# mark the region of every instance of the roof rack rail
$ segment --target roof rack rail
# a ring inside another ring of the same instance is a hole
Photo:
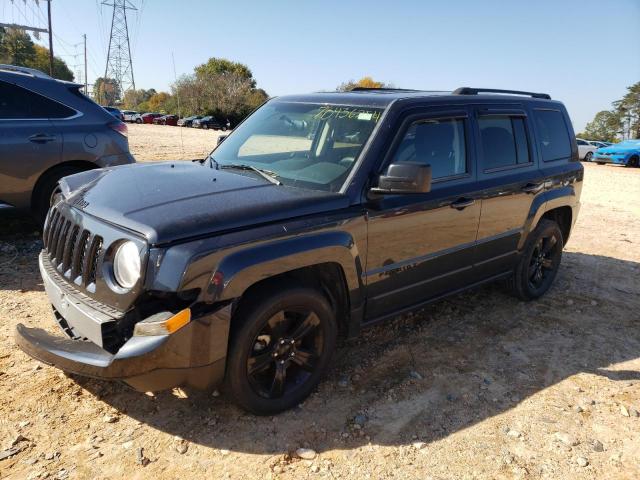
[[[550,94],[511,90],[496,89],[486,88],[482,88],[460,87],[452,92],[452,94],[457,95],[477,95],[480,93],[494,93],[505,94],[520,95],[529,96],[534,98],[547,99],[551,99]]]
[[[396,88],[380,87],[355,87],[352,89],[348,91],[373,91],[394,92],[419,92],[419,90],[411,89]]]
[[[23,75],[28,75],[33,77],[51,79],[52,77],[42,72],[42,71],[30,68],[13,65],[5,64],[0,64],[0,71],[22,74]]]

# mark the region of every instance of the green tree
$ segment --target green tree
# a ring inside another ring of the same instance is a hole
[[[374,89],[379,88],[390,88],[393,86],[390,84],[386,84],[386,83],[374,80],[371,76],[366,76],[357,81],[351,80],[344,82],[337,87],[336,90],[342,92],[353,90],[355,88],[370,88]]]
[[[640,82],[638,82],[628,88],[627,92],[622,99],[612,103],[613,104],[615,111],[622,123],[622,127],[629,138],[640,139]]]
[[[3,31],[0,47],[0,59],[1,63],[10,64],[18,66],[27,66],[28,62],[33,61],[36,54],[35,46],[28,34],[21,30],[10,28]]]
[[[585,129],[585,132],[578,135],[588,140],[595,140],[611,142],[615,142],[621,127],[620,116],[614,112],[605,110],[597,113],[592,121],[588,123]]]
[[[114,105],[120,98],[120,89],[115,79],[99,77],[94,82],[93,96],[95,101],[101,105],[108,106]]]
[[[48,74],[50,70],[49,65],[49,51],[47,48],[34,44],[29,35],[22,30],[14,29],[4,29],[0,28],[0,63],[3,63],[37,69]],[[72,81],[75,77],[64,61],[57,57],[54,57],[53,66],[53,77],[65,80]]]
[[[42,71],[48,74],[49,72],[49,50],[46,48],[39,45],[35,45],[35,55],[31,61],[27,62],[26,66]],[[65,62],[54,55],[53,64],[53,77],[61,80],[72,81],[74,80],[74,75]]]
[[[237,75],[239,78],[249,80],[251,88],[255,88],[256,82],[250,69],[246,65],[221,58],[212,57],[205,63],[196,67],[195,70],[196,77],[203,78],[211,78],[219,75],[232,74]]]

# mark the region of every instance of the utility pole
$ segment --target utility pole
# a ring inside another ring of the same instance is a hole
[[[49,72],[52,77],[53,75],[53,62],[54,58],[53,53],[52,27],[51,12],[51,0],[42,0],[47,2],[48,20],[48,29],[27,25],[12,23],[4,23],[0,22],[0,27],[8,28],[12,28],[20,30],[33,32],[35,37],[38,38],[40,33],[47,33],[49,37]]]
[[[53,76],[53,63],[54,59],[53,48],[53,39],[52,41],[53,34],[52,30],[51,7],[51,0],[47,0],[48,20],[49,45],[49,64],[50,76]]]
[[[135,85],[131,54],[130,43],[127,20],[127,10],[138,10],[129,0],[103,0],[102,5],[113,7],[111,28],[106,66],[105,67],[105,79],[110,78],[115,80],[118,86],[121,98],[128,89],[135,89]]]
[[[84,76],[85,90],[84,94],[88,96],[88,90],[87,69],[87,51],[86,34],[83,34],[84,46]]]

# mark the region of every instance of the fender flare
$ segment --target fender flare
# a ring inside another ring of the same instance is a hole
[[[573,185],[567,185],[561,187],[546,191],[536,197],[532,203],[518,246],[518,250],[522,249],[530,232],[534,230],[545,213],[556,208],[565,206],[569,207],[574,211],[578,203],[578,200]],[[573,220],[576,216],[574,212]]]
[[[348,291],[349,299],[352,306],[360,306],[364,297],[363,293],[362,274],[363,268],[358,249],[351,235],[345,232],[336,231],[305,235],[277,241],[264,243],[247,249],[241,249],[233,252],[221,259],[211,276],[203,300],[208,303],[220,302],[239,298],[249,287],[262,280],[297,269],[327,263],[337,264],[341,267]]]

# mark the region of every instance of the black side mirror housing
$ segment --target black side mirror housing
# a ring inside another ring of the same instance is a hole
[[[387,194],[405,194],[426,193],[430,192],[432,177],[432,171],[431,166],[420,163],[393,163],[388,166],[386,174],[378,176],[378,185],[370,190],[372,193],[384,195]]]

